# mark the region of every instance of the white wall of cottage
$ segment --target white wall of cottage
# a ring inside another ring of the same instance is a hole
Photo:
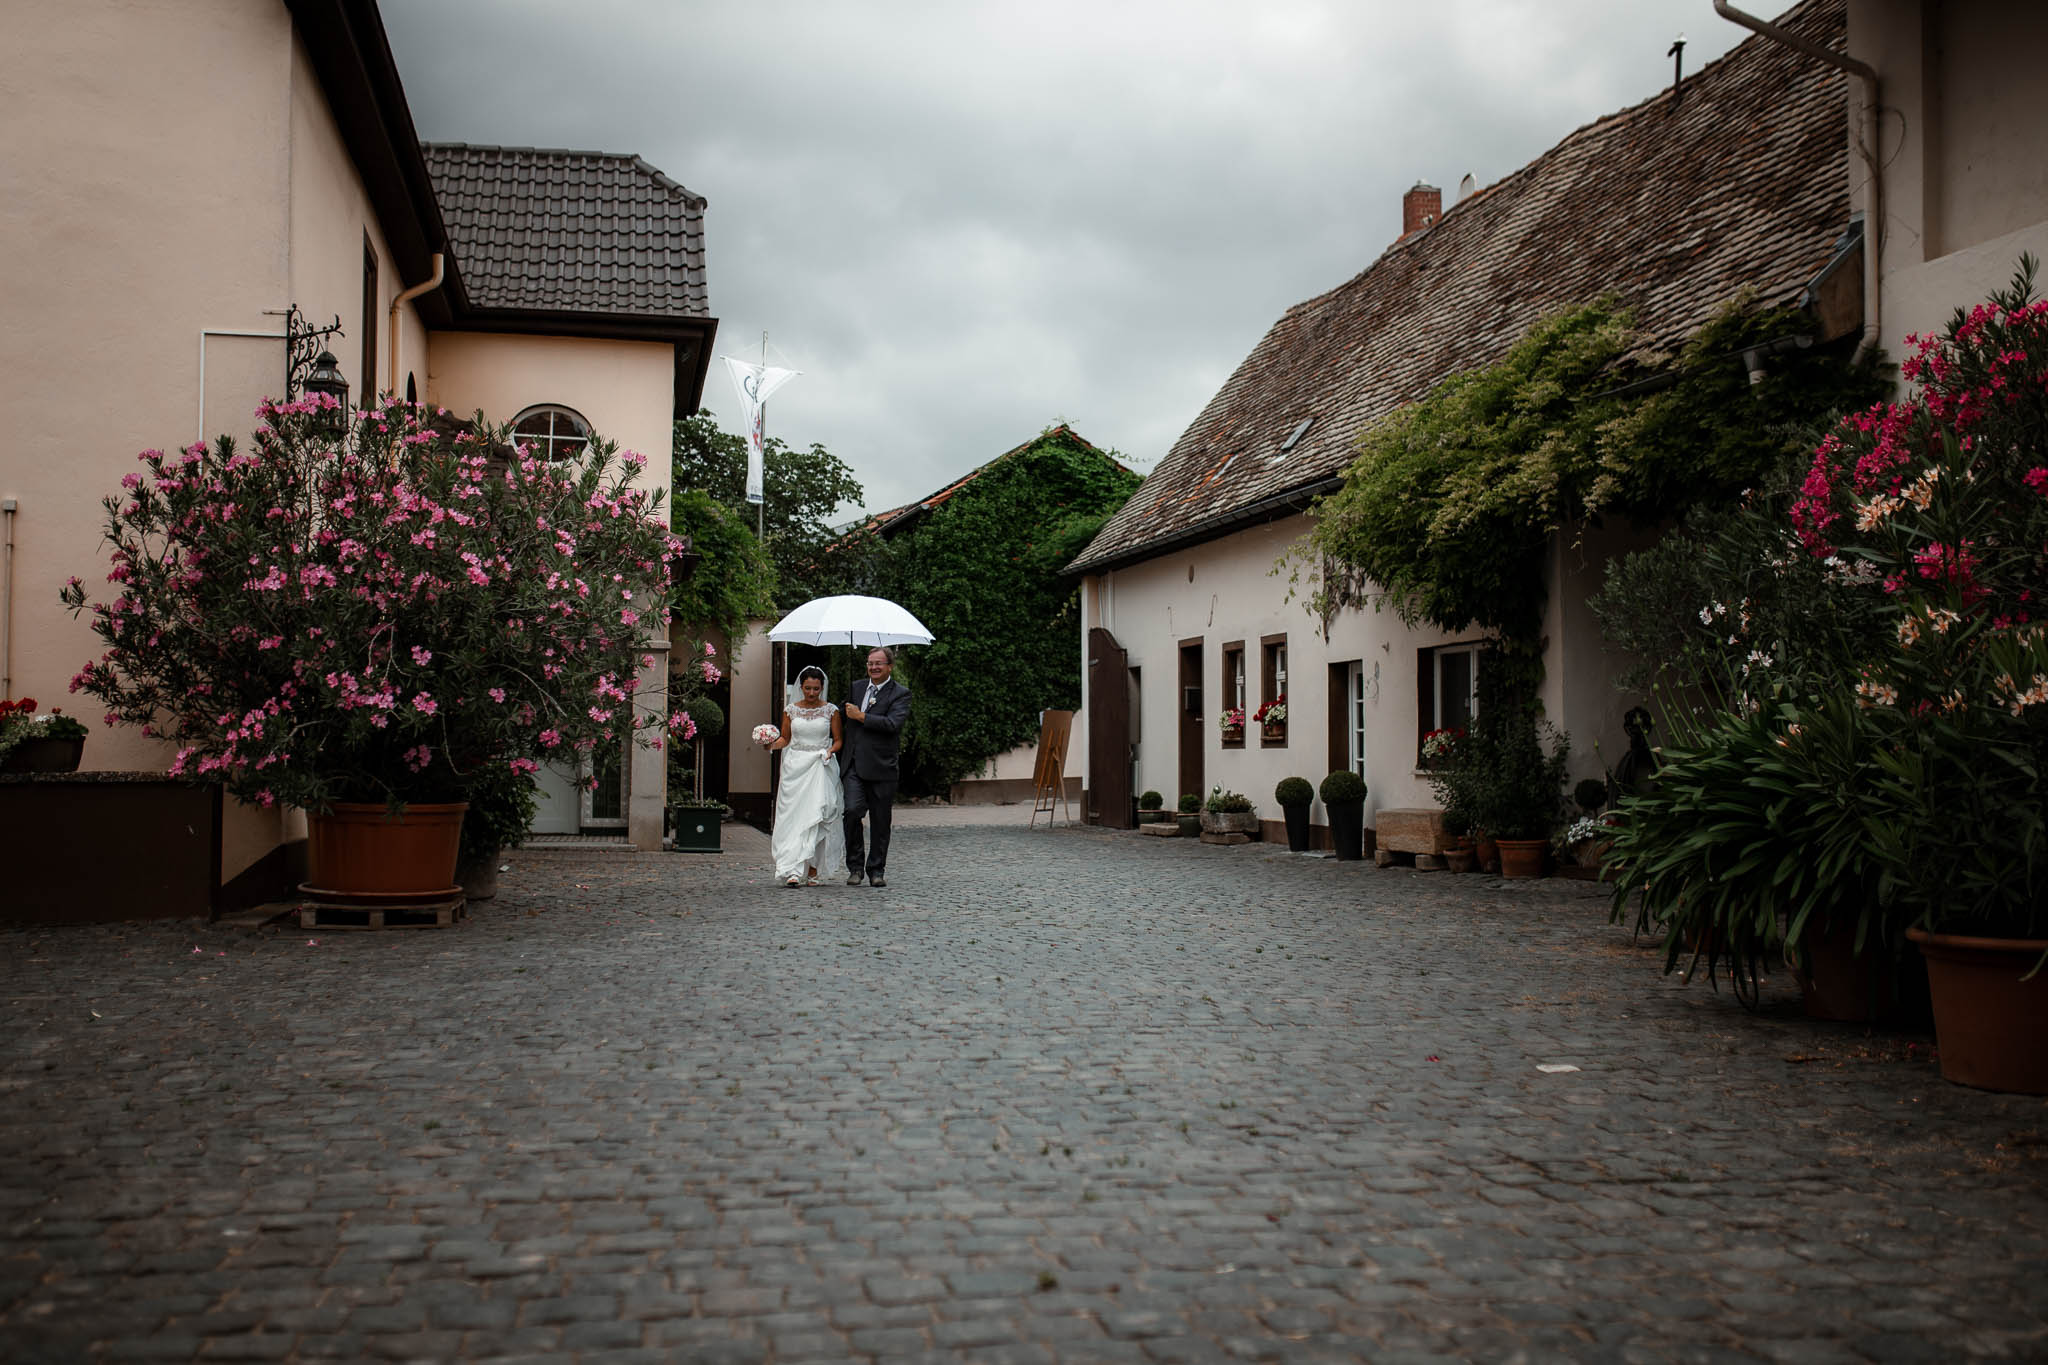
[[[1367,825],[1380,809],[1436,806],[1432,791],[1418,764],[1418,650],[1481,640],[1478,627],[1456,632],[1406,625],[1392,610],[1357,609],[1340,613],[1325,633],[1300,592],[1289,601],[1289,571],[1275,567],[1310,527],[1306,516],[1295,516],[1082,580],[1084,623],[1109,629],[1142,675],[1136,791],[1159,790],[1171,806],[1180,789],[1178,709],[1180,643],[1199,637],[1203,644],[1203,781],[1248,795],[1264,819],[1281,818],[1272,790],[1283,777],[1300,776],[1318,784],[1330,768],[1331,665],[1359,660],[1365,681]],[[1555,537],[1547,558],[1546,672],[1541,694],[1546,716],[1573,736],[1571,779],[1600,774],[1624,750],[1621,715],[1640,700],[1617,691],[1612,680],[1623,660],[1605,649],[1585,597],[1600,585],[1609,555],[1649,543],[1650,536],[1631,529]],[[1289,651],[1289,729],[1284,745],[1269,747],[1251,730],[1242,748],[1225,748],[1218,720],[1223,644],[1242,640],[1246,650],[1248,710],[1260,703],[1260,639],[1285,633]],[[1093,702],[1085,698],[1067,765],[1093,788],[1085,723]],[[1314,823],[1328,823],[1320,798],[1310,810]]]

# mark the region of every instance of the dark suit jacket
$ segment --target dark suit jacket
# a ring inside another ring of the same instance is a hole
[[[866,721],[856,721],[842,714],[842,771],[851,765],[851,771],[863,780],[895,782],[899,777],[898,766],[900,735],[909,715],[911,695],[909,690],[891,676],[881,687],[874,707],[865,711]],[[848,704],[860,708],[866,696],[868,682],[862,678],[845,698]]]

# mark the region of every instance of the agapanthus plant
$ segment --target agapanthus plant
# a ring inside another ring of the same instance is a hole
[[[337,801],[402,803],[464,799],[482,775],[526,772],[633,736],[659,743],[660,708],[636,702],[637,677],[666,626],[670,555],[682,548],[658,517],[664,493],[631,485],[642,458],[597,440],[578,458],[552,463],[442,412],[393,400],[360,413],[341,412],[327,395],[262,405],[252,446],[244,453],[229,437],[174,453],[144,451],[121,496],[105,499],[114,601],[91,603],[76,577],[63,593],[74,612],[88,610],[107,651],[71,682],[108,705],[108,722],[137,726],[176,745],[172,773],[220,779],[241,800],[324,810]]]

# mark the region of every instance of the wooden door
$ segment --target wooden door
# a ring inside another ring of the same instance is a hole
[[[1203,683],[1203,654],[1202,639],[1181,642],[1179,650],[1179,794],[1206,795],[1204,760],[1206,740]],[[1168,797],[1169,807],[1175,804],[1175,797]]]
[[[1130,777],[1131,768],[1127,653],[1108,630],[1096,626],[1089,631],[1088,698],[1089,791],[1086,798],[1089,822],[1116,828],[1132,828]]]

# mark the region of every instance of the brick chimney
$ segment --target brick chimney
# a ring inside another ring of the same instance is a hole
[[[1402,197],[1403,223],[1401,237],[1405,237],[1417,231],[1435,224],[1442,215],[1442,191],[1437,187],[1419,181]]]

